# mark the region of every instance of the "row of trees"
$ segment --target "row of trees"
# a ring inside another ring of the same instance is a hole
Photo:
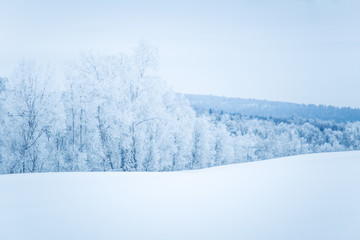
[[[360,122],[337,123],[333,121],[308,120],[300,119],[282,119],[247,117],[236,115],[213,113],[209,115],[212,122],[216,124],[225,125],[231,134],[235,153],[233,162],[254,161],[279,157],[311,153],[340,151],[355,150],[360,150]]]
[[[204,114],[196,114],[185,98],[169,90],[156,76],[157,55],[154,47],[141,43],[131,55],[122,54],[107,56],[86,55],[66,70],[63,89],[50,89],[54,85],[51,72],[45,71],[30,61],[20,63],[10,79],[0,78],[0,173],[15,173],[57,171],[169,171],[202,168],[238,162],[257,160],[303,153],[355,149],[360,148],[360,123],[344,124],[338,128],[321,128],[312,123],[278,122],[271,120],[250,119],[228,115]]]
[[[212,166],[217,162],[221,165],[225,160],[225,150],[230,142],[230,135],[225,128],[212,125],[206,116],[197,117],[185,98],[170,91],[156,76],[156,68],[157,64],[156,49],[151,46],[141,43],[130,56],[123,54],[104,56],[87,55],[82,57],[80,62],[69,67],[66,72],[65,89],[51,89],[53,79],[50,73],[41,69],[33,62],[22,62],[15,71],[14,75],[9,79],[1,78],[0,93],[0,169],[0,173],[15,173],[53,171],[165,171],[200,168]],[[226,136],[225,142],[215,137],[214,133]]]

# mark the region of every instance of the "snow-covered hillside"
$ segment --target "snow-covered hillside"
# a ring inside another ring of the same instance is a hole
[[[144,173],[140,172],[98,173],[52,173],[5,175],[0,175],[0,239],[68,239],[172,239],[223,239],[308,239],[360,239],[360,151],[352,152],[327,153],[298,156],[191,171]]]

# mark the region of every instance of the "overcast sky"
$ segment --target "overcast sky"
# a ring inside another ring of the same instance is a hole
[[[333,0],[235,1],[144,1],[77,1],[73,0],[51,1],[12,1],[0,1],[0,76],[9,76],[19,60],[31,58],[43,63],[47,62],[59,69],[64,62],[76,59],[81,52],[113,53],[130,51],[139,41],[144,40],[157,46],[160,54],[160,75],[176,92],[220,95],[247,98],[252,98],[342,106],[360,107],[360,1]]]

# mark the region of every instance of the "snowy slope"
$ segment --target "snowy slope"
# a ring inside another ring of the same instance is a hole
[[[8,175],[0,175],[0,239],[149,239],[278,239],[360,239],[360,151],[354,152],[330,153],[306,155],[219,167],[194,171],[159,173],[55,173]]]

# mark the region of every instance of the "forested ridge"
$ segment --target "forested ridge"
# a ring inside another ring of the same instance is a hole
[[[203,168],[226,164],[259,160],[276,157],[315,152],[352,150],[360,148],[360,122],[343,122],[312,120],[260,118],[211,111],[195,112],[191,106],[187,98],[170,90],[157,76],[157,49],[142,42],[130,55],[123,54],[111,55],[83,55],[77,63],[72,64],[66,69],[63,81],[64,89],[52,89],[53,79],[51,72],[45,70],[33,61],[22,61],[10,77],[0,79],[0,173],[14,173],[60,171],[172,171]]]
[[[221,112],[231,114],[239,114],[245,116],[250,116],[262,118],[280,118],[284,119],[293,118],[314,119],[322,121],[334,121],[339,123],[343,122],[344,123],[349,122],[360,121],[360,109],[347,107],[338,107],[322,105],[308,104],[300,104],[285,102],[262,100],[253,99],[233,98],[208,95],[185,94],[186,98],[190,101],[192,107],[198,112],[204,113],[210,110],[212,112]]]

